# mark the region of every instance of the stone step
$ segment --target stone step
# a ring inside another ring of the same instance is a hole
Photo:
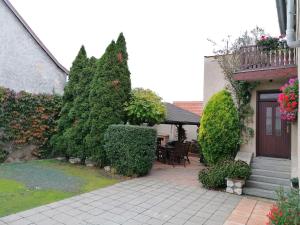
[[[254,163],[254,161],[251,165],[251,168],[255,169],[259,169],[275,171],[282,172],[290,172],[291,170],[291,166],[289,165],[274,164],[264,163]]]
[[[246,183],[246,187],[250,187],[255,188],[266,190],[275,191],[281,189],[279,188],[283,188],[285,191],[290,189],[290,186],[286,186],[275,184],[262,182],[250,180],[247,180]]]
[[[285,186],[289,186],[291,182],[290,181],[289,179],[286,179],[274,177],[267,176],[255,175],[252,174],[249,179],[249,180],[254,181],[269,183],[274,184]]]
[[[287,159],[278,158],[262,157],[258,156],[258,157],[253,158],[253,161],[260,162],[268,162],[272,163],[273,162],[275,163],[288,164],[290,165],[291,164],[291,160]]]
[[[282,172],[270,170],[258,169],[253,169],[252,167],[251,171],[252,175],[255,175],[264,176],[278,178],[286,179],[290,179],[291,177],[290,172]]]
[[[275,200],[276,198],[276,193],[274,191],[258,189],[259,188],[246,187],[244,188],[243,189],[243,193],[247,195],[259,197],[271,199]]]

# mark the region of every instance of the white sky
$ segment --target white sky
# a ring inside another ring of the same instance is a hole
[[[54,55],[65,67],[69,68],[81,45],[84,44],[89,56],[100,57],[112,39],[116,39],[119,33],[123,32],[126,38],[129,57],[129,65],[133,87],[139,87],[150,88],[160,95],[165,101],[188,100],[203,100],[203,55],[211,55],[213,47],[206,38],[219,41],[228,35],[237,36],[247,29],[252,29],[257,25],[263,28],[272,35],[279,35],[276,10],[275,0],[173,0],[28,0],[11,0],[11,2],[39,37]]]

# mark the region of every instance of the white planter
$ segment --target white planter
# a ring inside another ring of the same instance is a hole
[[[242,192],[243,187],[245,184],[245,180],[236,179],[226,178],[227,184],[226,192],[233,194],[242,195],[243,191]]]

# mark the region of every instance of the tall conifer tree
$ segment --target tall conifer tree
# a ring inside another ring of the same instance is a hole
[[[67,149],[68,154],[72,156],[81,158],[83,160],[90,155],[87,153],[84,138],[90,130],[85,128],[85,123],[88,118],[89,114],[89,98],[90,88],[91,82],[95,73],[97,59],[93,57],[87,60],[86,66],[82,71],[79,78],[76,91],[76,95],[74,100],[74,104],[70,112],[74,117],[74,122],[71,127],[67,130],[66,135],[66,139],[68,146],[68,151]]]
[[[90,94],[89,98],[90,102],[90,111],[88,123],[90,128],[90,132],[86,137],[86,143],[91,154],[97,159],[101,166],[105,165],[106,161],[105,153],[103,147],[103,140],[104,134],[108,126],[112,124],[117,124],[125,122],[124,104],[129,99],[131,87],[130,74],[127,63],[128,57],[125,39],[121,33],[116,43],[113,41],[107,48],[105,53],[99,61],[95,76],[92,82]]]
[[[51,142],[54,148],[53,153],[56,154],[69,156],[68,153],[68,146],[65,135],[67,130],[71,127],[74,122],[75,114],[70,110],[74,107],[74,102],[77,92],[78,87],[78,83],[82,73],[85,69],[87,64],[87,57],[86,52],[84,46],[82,46],[71,67],[69,75],[69,80],[65,88],[63,98],[63,105],[62,109],[60,113],[60,118],[58,121],[58,130],[57,134],[52,137]]]

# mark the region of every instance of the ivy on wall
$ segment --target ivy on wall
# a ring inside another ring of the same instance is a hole
[[[24,92],[24,91],[17,93],[11,90],[0,87],[0,125],[3,135],[1,135],[2,142],[11,142],[16,145],[35,144],[40,150],[44,150],[46,151],[49,145],[49,139],[56,130],[56,120],[58,117],[61,107],[61,96],[38,94],[32,94]]]
[[[251,82],[235,80],[234,75],[237,70],[240,66],[240,48],[243,47],[256,44],[260,37],[266,33],[262,28],[257,27],[249,32],[247,31],[239,37],[232,41],[230,37],[223,39],[224,47],[220,49],[214,51],[216,55],[216,58],[220,66],[223,71],[225,79],[228,83],[227,88],[232,94],[235,100],[239,115],[241,136],[241,143],[247,143],[254,135],[254,131],[250,124],[254,115],[254,111],[250,104],[252,91],[256,88],[259,82]],[[216,42],[211,41],[215,46]]]

